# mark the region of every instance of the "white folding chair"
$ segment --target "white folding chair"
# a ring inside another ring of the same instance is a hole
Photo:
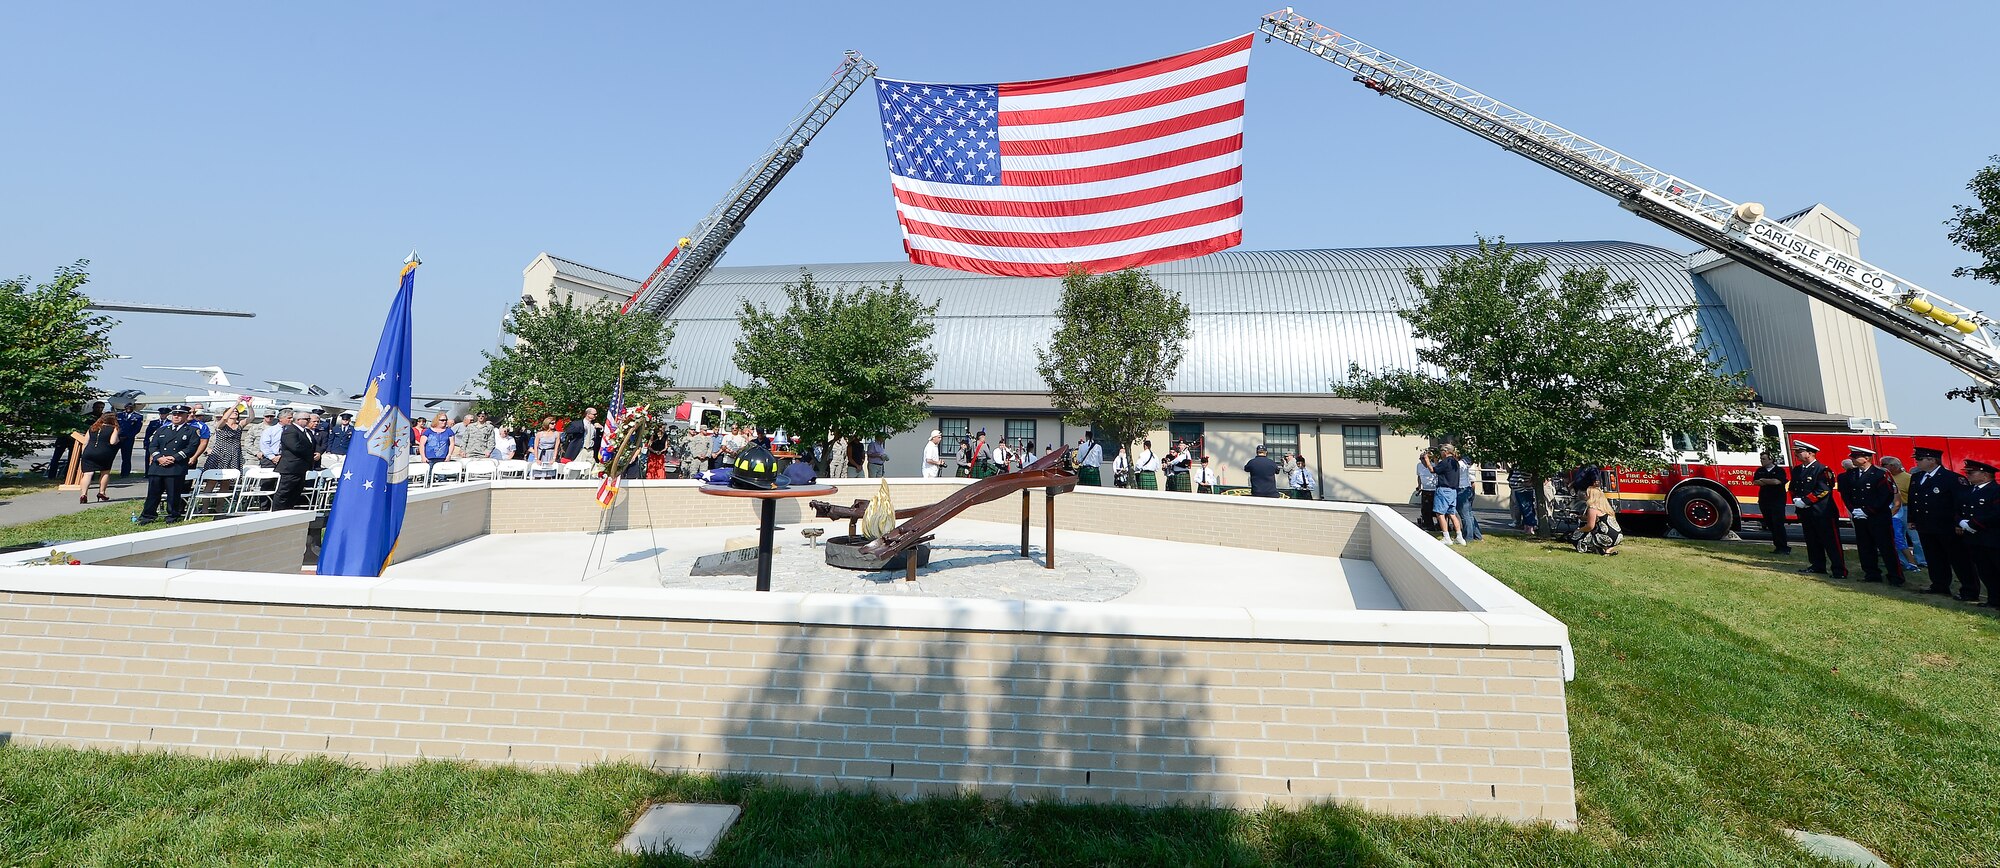
[[[243,473],[238,469],[215,469],[202,472],[200,481],[192,489],[188,515],[192,517],[204,514],[204,504],[213,508],[206,514],[221,515],[229,513],[237,496],[238,481]],[[214,490],[203,490],[211,486]]]
[[[304,508],[311,510],[318,510],[321,505],[321,494],[325,479],[332,472],[316,469],[307,472],[302,493],[304,500]]]
[[[195,495],[200,489],[200,484],[206,471],[197,468],[189,472],[186,478],[186,488],[182,496],[183,502],[183,514],[191,516],[195,501]]]
[[[464,481],[489,480],[496,478],[498,474],[498,462],[490,458],[477,458],[463,460],[463,477]]]
[[[268,510],[272,507],[276,489],[278,473],[272,468],[257,467],[244,472],[237,486],[237,496],[234,500],[231,512],[240,513],[251,511],[251,502],[261,501],[262,505],[259,509]]]
[[[595,465],[586,461],[579,459],[563,465],[562,476],[567,479],[582,479],[592,477]]]
[[[505,479],[526,479],[529,469],[529,462],[517,458],[497,462],[496,469],[496,478]]]
[[[408,466],[408,487],[412,489],[426,487],[431,484],[431,465],[425,462],[413,461]]]
[[[459,481],[462,476],[464,468],[463,462],[454,460],[447,460],[434,463],[430,470],[431,484],[435,485],[444,482]]]

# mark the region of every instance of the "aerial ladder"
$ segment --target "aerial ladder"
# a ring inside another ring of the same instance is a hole
[[[1289,7],[1265,16],[1258,27],[1269,38],[1291,44],[1353,73],[1353,80],[1383,96],[1399,100],[1616,199],[1621,207],[1944,359],[1989,388],[2000,384],[2000,331],[1988,317],[1871,264],[1827,247],[1766,216],[1760,203],[1735,203],[1691,182],[1665,172],[1300,16]],[[1989,413],[1994,409],[1990,398],[1982,401]]]
[[[847,51],[841,64],[786,129],[693,230],[679,240],[621,310],[667,318],[721,257],[731,241],[742,231],[749,216],[803,156],[806,147],[841,107],[877,69],[857,52]]]

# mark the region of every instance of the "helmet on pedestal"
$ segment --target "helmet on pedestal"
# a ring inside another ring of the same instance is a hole
[[[731,487],[756,490],[773,490],[784,486],[778,478],[777,461],[769,449],[762,446],[752,446],[738,454],[733,466],[730,481]]]

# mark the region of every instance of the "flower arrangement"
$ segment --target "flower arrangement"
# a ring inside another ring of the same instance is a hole
[[[604,450],[610,455],[608,460],[600,462],[595,470],[598,477],[617,476],[635,457],[639,446],[643,444],[646,431],[656,422],[655,414],[645,405],[636,405],[628,408],[612,421],[613,441]]]

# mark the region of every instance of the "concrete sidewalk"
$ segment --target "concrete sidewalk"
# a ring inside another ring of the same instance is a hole
[[[94,485],[89,494],[90,504],[77,504],[79,492],[50,489],[0,497],[0,526],[18,525],[68,514],[99,505],[95,499],[96,491]],[[135,474],[122,480],[114,476],[107,493],[113,502],[129,502],[136,511],[143,499],[146,491],[145,477]]]

